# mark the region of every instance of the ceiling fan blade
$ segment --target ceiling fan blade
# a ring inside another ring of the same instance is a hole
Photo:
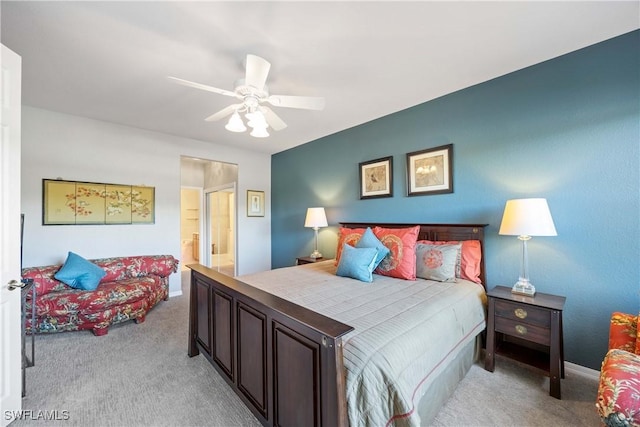
[[[219,111],[206,118],[205,117],[205,121],[209,121],[210,122],[219,120],[231,114],[237,110],[241,107],[242,107],[242,104],[232,104],[234,105],[230,105]]]
[[[272,95],[266,100],[273,106],[293,108],[315,110],[323,110],[325,106],[325,99],[321,97],[290,96],[284,95]]]
[[[246,58],[246,69],[245,84],[253,87],[261,91],[264,89],[267,78],[271,65],[269,62],[262,58],[255,55],[248,54]]]
[[[264,116],[266,121],[273,130],[277,131],[281,130],[287,127],[287,124],[269,108],[264,106],[261,106],[257,109],[262,112]]]
[[[176,82],[182,85],[199,89],[219,94],[229,96],[236,97],[236,93],[228,90],[221,89],[206,85],[185,80],[174,77],[168,76],[167,78]]]

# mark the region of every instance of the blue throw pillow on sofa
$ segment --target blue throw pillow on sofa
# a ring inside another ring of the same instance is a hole
[[[340,276],[353,278],[365,282],[372,282],[373,280],[372,273],[375,267],[377,251],[375,248],[356,248],[344,243],[341,257],[337,268],[336,275]]]
[[[53,277],[73,288],[85,290],[95,290],[101,279],[107,274],[104,270],[80,256],[70,251],[66,260],[63,266]]]

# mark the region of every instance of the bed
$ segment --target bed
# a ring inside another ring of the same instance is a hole
[[[329,260],[301,266],[278,269],[233,279],[197,264],[189,265],[192,271],[188,355],[194,357],[202,352],[263,425],[347,426],[390,425],[419,425],[432,419],[473,362],[478,348],[479,337],[485,326],[485,291],[483,285],[471,281],[437,282],[420,279],[413,281],[376,275],[372,284],[336,276],[336,262]],[[483,249],[483,225],[455,224],[450,225],[420,224],[417,239],[433,241],[478,241]],[[341,223],[343,229],[360,229],[377,226],[393,229],[407,228],[408,224]],[[480,262],[479,282],[485,283],[484,256]]]

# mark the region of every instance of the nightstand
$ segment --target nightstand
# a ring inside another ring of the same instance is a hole
[[[534,297],[511,294],[511,287],[498,286],[487,292],[488,300],[487,339],[486,346],[485,369],[494,372],[496,353],[528,364],[543,370],[550,378],[550,395],[561,400],[561,388],[560,379],[564,377],[564,360],[563,343],[562,312],[566,298],[561,296],[542,293],[536,293]]]
[[[300,265],[313,263],[322,261],[326,260],[323,258],[319,258],[303,257],[300,257],[296,258],[296,265]]]

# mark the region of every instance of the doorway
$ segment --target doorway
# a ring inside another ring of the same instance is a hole
[[[200,262],[200,248],[199,239],[201,227],[201,218],[203,195],[202,188],[198,187],[182,186],[181,189],[181,271],[188,271],[187,265]]]
[[[229,276],[236,276],[235,259],[236,259],[235,248],[235,204],[236,194],[235,183],[230,184],[218,187],[205,189],[205,241],[204,247],[207,248],[207,253],[203,260],[207,266]]]
[[[181,264],[184,272],[188,275],[187,264],[198,263],[234,277],[237,271],[236,265],[237,233],[236,207],[237,203],[236,193],[238,170],[238,165],[212,160],[206,160],[182,156],[181,162]]]

